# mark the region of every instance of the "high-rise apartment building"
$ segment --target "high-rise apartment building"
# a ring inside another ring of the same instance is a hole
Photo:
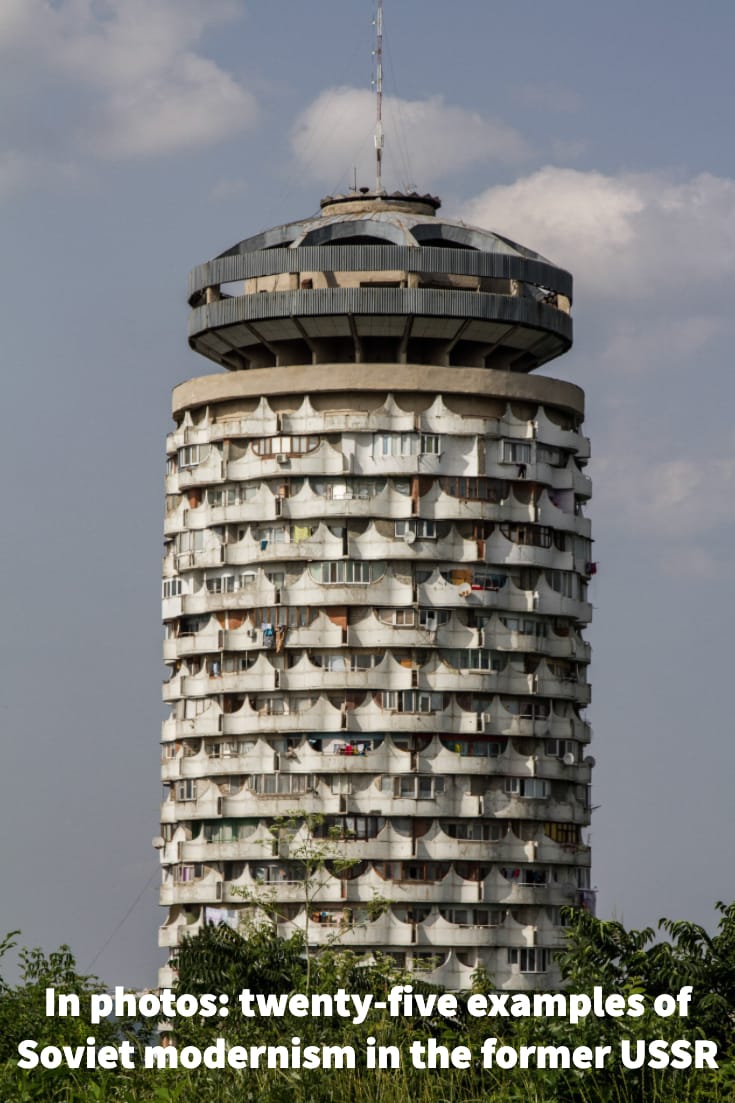
[[[594,567],[585,505],[590,495],[581,390],[533,371],[571,347],[571,276],[537,254],[500,236],[441,218],[434,197],[374,191],[327,198],[318,215],[247,238],[191,274],[190,345],[223,369],[185,382],[173,391],[175,428],[168,438],[163,606],[170,717],[163,723],[162,903],[169,907],[161,944],[171,946],[209,920],[237,923],[262,900],[282,935],[306,927],[311,945],[332,943],[388,953],[450,988],[466,987],[476,966],[484,964],[498,987],[524,989],[553,986],[563,904],[589,905],[589,808],[588,645],[580,633],[591,617],[586,588]],[[315,867],[310,886],[304,883],[305,858]]]

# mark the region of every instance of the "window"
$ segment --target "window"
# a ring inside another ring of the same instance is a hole
[[[396,457],[414,455],[418,450],[418,438],[416,434],[410,433],[379,433],[373,437],[373,457],[378,458],[392,456]]]
[[[508,575],[495,572],[481,571],[475,571],[472,576],[471,587],[472,591],[499,591],[506,583]]]
[[[522,635],[536,636],[538,638],[546,638],[548,629],[546,623],[529,618],[505,617],[501,617],[501,621],[506,628],[510,631]]]
[[[433,775],[415,775],[411,774],[398,776],[386,775],[379,779],[377,784],[382,793],[398,799],[417,799],[422,800],[433,799],[438,795],[444,792],[444,777]]]
[[[217,742],[210,745],[208,752],[210,758],[224,758],[235,757],[246,753],[255,746],[255,742],[244,740]]]
[[[240,499],[239,488],[233,485],[218,487],[210,487],[207,492],[207,496],[208,504],[212,507],[232,506],[238,503]]]
[[[578,753],[578,746],[575,740],[555,739],[547,739],[545,743],[545,755],[563,759],[567,754],[571,754],[576,762]]]
[[[506,794],[527,798],[544,799],[550,797],[550,782],[544,779],[532,778],[506,777],[504,780],[504,790]]]
[[[505,918],[503,910],[498,909],[476,908],[468,908],[456,907],[441,910],[442,917],[449,922],[461,925],[476,926],[495,926],[503,923]]]
[[[392,691],[381,691],[381,707],[386,710],[407,713],[430,713],[444,709],[443,693],[433,693],[425,691],[412,690]]]
[[[180,469],[196,467],[201,461],[201,447],[198,445],[190,445],[180,449],[178,455],[178,464]]]
[[[252,791],[260,795],[289,795],[303,793],[315,787],[313,775],[292,774],[284,773],[254,774],[250,779],[250,787]]]
[[[505,440],[502,441],[501,462],[504,463],[523,464],[531,462],[531,443]]]
[[[434,631],[440,626],[446,624],[449,620],[451,614],[449,610],[440,610],[423,608],[419,610],[419,627],[428,631]]]
[[[440,486],[447,494],[460,499],[485,501],[493,503],[498,503],[507,498],[509,485],[506,481],[481,477],[445,477],[440,479]]]
[[[543,462],[556,467],[562,467],[566,465],[567,456],[561,449],[538,442],[537,444],[536,453],[537,462]]]
[[[421,434],[419,441],[419,454],[439,454],[441,450],[441,439],[439,435],[433,434]]]
[[[180,554],[190,552],[201,551],[204,546],[204,530],[198,530],[194,531],[186,531],[176,534],[175,543],[176,552]]]
[[[179,578],[175,578],[163,580],[162,595],[164,599],[179,596],[183,593],[183,581]]]
[[[312,623],[318,613],[308,607],[282,606],[275,606],[252,610],[252,618],[254,623],[271,627],[305,627]]]
[[[545,575],[546,581],[551,588],[563,596],[579,600],[585,600],[586,594],[586,585],[577,575],[570,571],[554,570],[546,570]]]
[[[444,832],[451,838],[459,840],[476,841],[499,841],[505,837],[507,826],[503,823],[486,823],[479,820],[463,820],[461,821],[444,823],[442,827]]]
[[[256,529],[253,534],[256,541],[260,542],[261,548],[265,549],[271,542],[272,544],[290,543],[290,531],[288,527],[281,525],[275,526],[269,526]]]
[[[212,594],[231,593],[235,592],[235,575],[223,575],[212,578],[207,578],[205,585],[208,593]]]
[[[441,656],[453,669],[465,671],[481,670],[493,672],[498,672],[502,670],[507,660],[506,656],[501,653],[478,648],[442,651]]]
[[[544,948],[534,947],[526,947],[522,948],[508,948],[508,965],[518,965],[520,973],[542,973],[547,971],[550,958],[550,951]]]
[[[564,846],[571,846],[578,847],[581,843],[581,829],[579,825],[567,823],[548,822],[544,824],[544,834],[553,841]]]
[[[333,795],[350,795],[352,791],[352,779],[347,775],[338,774],[331,777],[331,791]]]
[[[395,536],[405,538],[408,534],[412,534],[419,539],[436,539],[436,523],[434,520],[422,519],[414,519],[410,520],[397,520],[395,523]]]
[[[192,801],[196,800],[197,794],[197,783],[195,779],[187,779],[177,782],[175,788],[177,801]]]
[[[397,627],[413,627],[415,623],[415,611],[410,607],[409,609],[382,609],[379,613],[379,619],[384,623],[390,624]]]
[[[176,867],[176,881],[183,883],[188,883],[202,878],[203,874],[203,867],[201,863],[181,865]]]
[[[296,435],[280,436],[261,438],[253,442],[253,449],[256,454],[264,457],[277,454],[298,455],[312,451],[318,447],[320,438],[316,436]]]
[[[177,467],[176,458],[172,456],[167,456],[166,461],[166,475],[174,475],[177,471]]]
[[[350,815],[331,819],[320,825],[319,830],[315,832],[316,837],[333,837],[337,834],[346,839],[372,839],[376,837],[385,824],[385,817],[359,815],[355,816]]]
[[[554,531],[546,526],[520,523],[518,524],[501,524],[500,531],[507,539],[516,544],[524,546],[533,546],[543,548],[551,548]],[[560,532],[559,536],[563,538],[564,534]]]
[[[310,572],[315,580],[323,584],[343,584],[347,585],[371,583],[381,578],[385,571],[385,563],[381,561],[339,560],[316,562],[310,565]]]

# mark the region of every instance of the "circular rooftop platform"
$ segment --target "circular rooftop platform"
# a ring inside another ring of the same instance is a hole
[[[230,369],[344,361],[412,362],[530,371],[567,350],[572,342],[572,277],[537,253],[498,234],[437,216],[441,201],[431,195],[357,192],[322,199],[320,214],[285,224],[244,239],[191,273],[189,287],[191,347]]]

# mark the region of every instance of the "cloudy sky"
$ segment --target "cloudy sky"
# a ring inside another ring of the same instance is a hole
[[[161,677],[159,616],[163,451],[172,385],[207,369],[185,346],[186,272],[251,232],[314,212],[325,193],[372,181],[371,0],[4,0],[0,4],[0,182],[4,499],[0,808],[0,932],[19,927],[27,944],[71,944],[83,969],[92,965],[109,983],[151,984],[159,960],[156,855]],[[729,706],[733,629],[732,549],[735,488],[735,388],[731,376],[735,323],[735,148],[732,141],[734,6],[727,0],[695,5],[678,0],[498,4],[482,0],[385,0],[386,184],[440,193],[446,213],[514,237],[575,273],[576,348],[562,362],[544,369],[585,387],[594,458],[596,559],[593,688],[596,805],[591,842],[600,913],[642,926],[665,914],[710,924],[715,900],[733,899],[733,734]]]

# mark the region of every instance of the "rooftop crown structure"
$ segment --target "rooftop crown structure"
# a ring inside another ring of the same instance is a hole
[[[589,851],[582,832],[589,820],[588,646],[580,632],[590,618],[586,584],[594,568],[585,504],[590,495],[582,391],[567,383],[529,373],[571,347],[571,277],[546,259],[498,235],[441,218],[435,197],[377,192],[329,197],[318,215],[246,239],[191,274],[190,345],[224,371],[189,380],[174,391],[175,430],[168,437],[163,608],[170,716],[163,724],[163,902],[170,910],[160,938],[169,947],[208,921],[238,922],[265,907],[284,935],[300,927],[314,947],[330,942],[389,954],[451,988],[465,987],[480,963],[504,989],[548,988],[556,979],[550,952],[559,945],[562,904],[589,906]],[[379,916],[368,906],[377,895],[387,903]]]

